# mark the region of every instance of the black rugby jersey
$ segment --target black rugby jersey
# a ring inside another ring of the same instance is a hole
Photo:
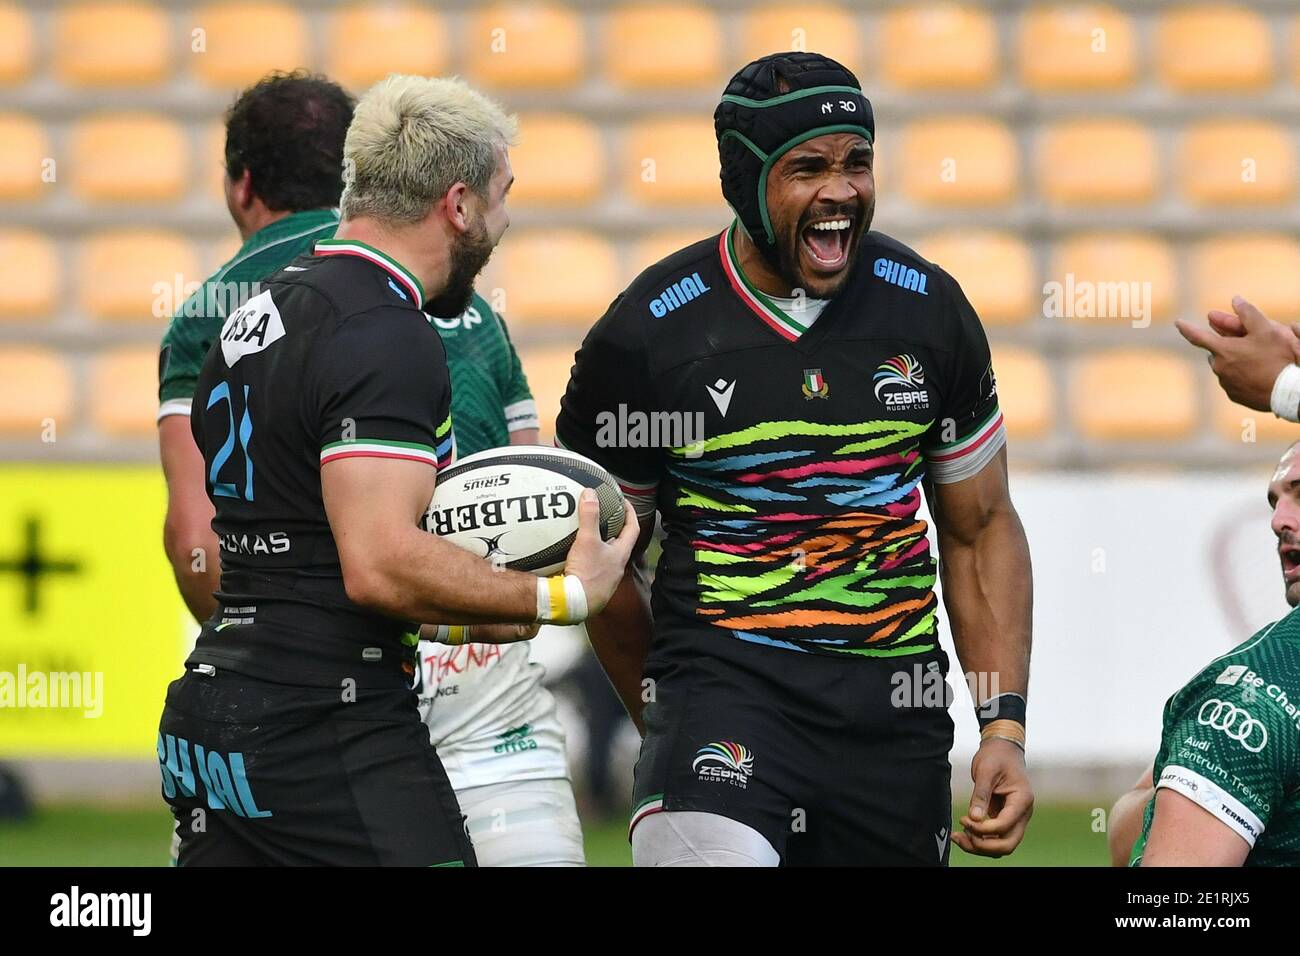
[[[851,276],[809,329],[751,285],[741,272],[734,253],[732,228],[684,249],[644,271],[589,332],[579,352],[557,421],[557,443],[594,459],[616,475],[643,517],[659,510],[667,533],[653,591],[656,628],[679,626],[800,651],[885,656],[920,653],[937,646],[935,565],[918,512],[923,481],[954,482],[978,473],[1006,442],[987,341],[975,312],[951,276],[887,235],[868,231],[859,243]]]
[[[319,241],[313,255],[299,257],[264,281],[263,290],[228,317],[204,363],[193,399],[192,432],[204,458],[208,493],[216,509],[212,527],[219,538],[222,569],[218,611],[206,624],[190,660],[221,665],[250,675],[298,683],[335,685],[346,676],[363,683],[399,683],[408,679],[414,627],[355,605],[346,595],[336,547],[322,501],[320,469],[329,460],[358,456],[403,458],[442,467],[451,461],[450,383],[442,341],[421,310],[423,291],[414,276],[384,254],[355,241]]]

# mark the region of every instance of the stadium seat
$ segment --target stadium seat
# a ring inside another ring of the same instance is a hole
[[[518,144],[511,152],[511,163],[516,179],[510,194],[511,202],[517,204],[584,204],[592,202],[603,193],[605,178],[605,145],[599,129],[588,120],[569,114],[537,113],[520,116]]]
[[[46,131],[35,119],[20,114],[0,113],[0,168],[0,199],[14,201],[32,200],[43,198],[43,193],[54,179],[44,179],[48,163],[53,164],[51,147]],[[57,173],[57,167],[49,166],[51,173]]]
[[[35,42],[31,21],[26,11],[15,3],[0,4],[0,85],[16,85],[26,80],[30,74],[34,57]]]
[[[1053,375],[1043,357],[1034,351],[1012,346],[1000,346],[993,349],[993,362],[997,385],[999,406],[1003,414],[1008,434],[1011,439],[1035,439],[1047,437],[1055,422]]]
[[[608,242],[594,234],[574,230],[548,229],[513,236],[503,243],[494,259],[500,259],[481,288],[491,288],[498,283],[504,292],[504,311],[512,331],[561,325],[584,330],[602,315],[619,290],[617,283],[619,272],[614,251]]]
[[[55,244],[49,237],[26,229],[0,229],[0,320],[31,321],[48,316],[54,311],[59,295],[59,262]]]
[[[73,376],[61,356],[53,350],[38,347],[0,346],[0,434],[12,438],[30,439],[34,444],[40,441],[46,420],[52,420],[57,434],[71,424],[74,404],[74,387]]]
[[[327,33],[327,74],[358,94],[392,72],[432,76],[450,72],[450,32],[445,19],[432,10],[412,4],[375,3],[345,7],[331,16]]]
[[[1017,192],[1019,163],[1015,139],[1005,125],[997,121],[974,116],[926,118],[912,122],[904,129],[895,174],[901,181],[901,191],[912,201],[928,205],[995,205],[1009,202]]]
[[[1032,317],[1040,308],[1035,265],[1027,244],[1012,234],[979,230],[954,230],[929,236],[917,243],[917,249],[923,256],[948,272],[956,279],[983,322],[992,325],[1020,323]]]
[[[139,436],[155,434],[157,409],[158,351],[155,346],[134,346],[107,351],[97,356],[91,368],[91,393],[96,397],[89,410],[93,422],[100,432],[115,436]]]
[[[197,189],[201,195],[224,206],[225,202],[224,182],[225,178],[225,167],[224,156],[226,133],[224,121],[219,120],[205,127],[200,134],[199,143],[200,152],[195,167],[198,176]]]
[[[1203,388],[1208,389],[1212,420],[1215,432],[1226,441],[1246,446],[1276,444],[1279,449],[1295,441],[1297,437],[1297,426],[1293,423],[1280,418],[1267,411],[1262,413],[1232,402],[1218,385],[1216,380],[1207,372],[1203,378]]]
[[[1215,5],[1203,6],[1198,5],[1167,11],[1161,16],[1156,29],[1155,58],[1156,71],[1164,84],[1179,92],[1217,92],[1259,89],[1271,83],[1273,75],[1273,53],[1268,24],[1263,15],[1244,6]]]
[[[237,2],[233,3],[210,3],[193,11],[189,58],[197,78],[209,86],[234,89],[249,85],[273,70],[290,70],[308,65],[310,60],[307,29],[302,16],[290,4],[278,3]]]
[[[61,8],[54,18],[54,73],[63,83],[80,87],[159,85],[168,74],[175,43],[165,10],[153,4],[136,2],[112,2],[108,4],[81,3]]]
[[[561,398],[566,390],[576,351],[580,343],[580,335],[570,344],[536,346],[520,350],[520,356],[529,385],[537,404],[541,427],[542,441],[548,443],[553,440],[555,421],[559,411]]]
[[[74,193],[84,200],[95,202],[162,201],[176,199],[185,192],[189,163],[187,139],[178,124],[160,115],[137,113],[122,113],[99,116],[81,121],[73,128],[70,139],[70,181]]]
[[[87,239],[81,251],[78,275],[81,284],[77,297],[79,307],[93,319],[162,324],[185,298],[185,287],[203,280],[206,276],[200,273],[196,252],[185,238],[176,233],[147,229],[126,228],[102,232]]]
[[[874,56],[880,63],[883,76],[890,85],[904,89],[976,89],[988,87],[996,80],[998,69],[998,46],[996,25],[991,14],[978,8],[942,3],[917,7],[899,6],[887,10],[881,21]]]
[[[1276,123],[1251,120],[1208,120],[1195,124],[1186,131],[1181,140],[1180,159],[1181,189],[1186,198],[1199,205],[1263,205],[1289,202],[1295,194],[1296,156],[1290,130]]]
[[[716,16],[704,6],[681,4],[639,4],[610,12],[607,22],[605,50],[605,75],[620,87],[657,91],[661,89],[719,85],[730,73],[722,59],[723,37]]]
[[[679,117],[659,117],[641,121],[630,127],[625,134],[620,171],[627,193],[637,202],[645,206],[722,204],[717,146],[711,117]]]
[[[1235,234],[1217,236],[1199,243],[1194,249],[1191,258],[1194,316],[1200,319],[1208,309],[1231,310],[1231,298],[1239,293],[1257,306],[1272,319],[1289,323],[1300,320],[1300,243],[1286,234]]]
[[[1196,428],[1198,421],[1193,355],[1148,349],[1113,349],[1084,356],[1076,361],[1070,377],[1070,410],[1075,426],[1086,438],[1121,440],[1172,440],[1186,437]]]
[[[670,255],[686,247],[720,232],[727,224],[725,217],[721,217],[714,228],[707,227],[696,229],[673,229],[654,232],[633,243],[626,258],[622,284],[626,286],[642,271]]]
[[[1173,251],[1168,244],[1156,235],[1124,232],[1087,232],[1066,237],[1053,249],[1047,280],[1062,283],[1063,294],[1074,288],[1073,307],[1062,317],[1071,320],[1124,325],[1139,322],[1168,320],[1178,305],[1177,267]],[[1091,307],[1081,297],[1085,288],[1093,298]],[[1110,302],[1112,307],[1101,307]]]
[[[1138,57],[1138,41],[1134,24],[1130,17],[1113,7],[1099,4],[1073,4],[1065,6],[1030,7],[1023,16],[1019,32],[1020,77],[1027,88],[1040,92],[1109,91],[1127,88],[1135,82]]]
[[[470,17],[461,55],[465,57],[467,75],[475,82],[490,86],[532,89],[548,89],[575,85],[582,79],[585,68],[585,44],[582,20],[575,11],[555,4],[524,0],[520,2],[501,2],[476,10]]]
[[[742,23],[742,51],[736,61],[750,61],[771,53],[793,50],[816,51],[837,60],[858,74],[860,80],[864,79],[859,69],[864,64],[857,28],[851,13],[840,7],[821,4],[796,4],[771,7],[763,7],[747,12]]]
[[[1157,148],[1152,132],[1140,122],[1120,119],[1083,119],[1052,124],[1041,132],[1037,152],[1037,175],[1039,192],[1048,202],[1070,206],[1100,204],[1145,203],[1154,198],[1159,178]]]

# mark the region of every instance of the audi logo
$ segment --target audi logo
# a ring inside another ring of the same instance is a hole
[[[1223,732],[1231,739],[1239,742],[1243,748],[1252,753],[1258,753],[1267,745],[1268,735],[1265,726],[1247,711],[1228,702],[1217,699],[1211,699],[1204,702],[1197,716],[1197,723]]]

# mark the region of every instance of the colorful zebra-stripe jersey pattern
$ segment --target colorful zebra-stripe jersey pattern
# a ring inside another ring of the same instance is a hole
[[[767,422],[705,440],[705,454],[695,460],[678,453],[668,469],[677,486],[676,509],[693,517],[689,543],[696,568],[697,616],[743,639],[795,649],[887,656],[930,649],[935,637],[934,571],[923,522],[917,516],[924,470],[918,442],[926,427],[921,423],[877,421],[843,425],[804,421]]]

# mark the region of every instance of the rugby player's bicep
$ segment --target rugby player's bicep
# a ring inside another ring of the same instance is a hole
[[[434,492],[436,470],[427,463],[399,458],[354,456],[333,459],[323,464],[320,471],[323,503],[337,549],[346,587],[350,593],[364,590],[382,570],[385,561],[403,550],[401,541],[417,528]]]
[[[941,540],[941,552],[945,537],[952,544],[973,545],[998,514],[1012,509],[1008,483],[1006,450],[1003,446],[982,469],[972,476],[959,481],[946,483],[931,483],[928,488],[931,508]]]
[[[1187,795],[1162,786],[1157,790],[1154,814],[1142,857],[1142,866],[1207,866],[1234,867],[1243,865],[1251,847],[1243,836]]]

